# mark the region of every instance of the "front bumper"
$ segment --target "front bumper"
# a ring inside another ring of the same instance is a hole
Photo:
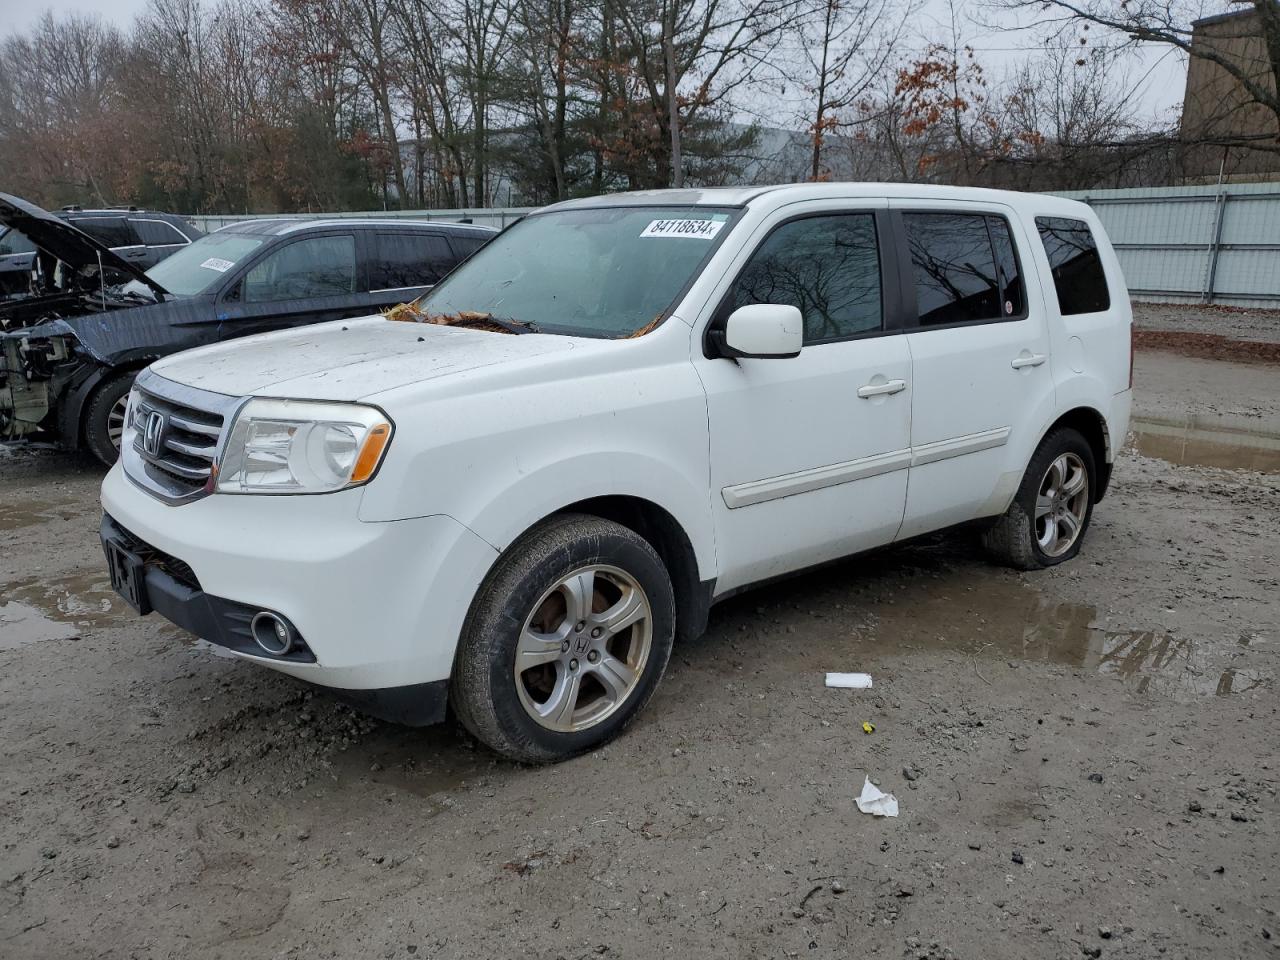
[[[164,504],[131,482],[117,463],[103,481],[104,533],[119,527],[161,559],[147,565],[146,582],[155,610],[179,625],[256,663],[338,690],[369,691],[445,683],[450,675],[455,648],[470,602],[498,552],[457,521],[442,515],[373,523],[357,519],[361,489],[316,496],[240,496],[217,494],[178,507]],[[253,646],[245,619],[261,609],[287,617],[305,643],[306,655],[273,657]]]

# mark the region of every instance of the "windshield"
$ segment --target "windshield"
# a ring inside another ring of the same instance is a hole
[[[556,211],[527,217],[491,241],[425,297],[424,306],[433,315],[476,313],[535,326],[536,330],[597,337],[628,336],[661,318],[728,230],[734,211],[702,206],[662,207],[628,207]]]
[[[228,271],[262,245],[264,238],[235,233],[221,232],[207,235],[173,254],[146,271],[148,276],[175,296],[195,296],[207,290]],[[137,287],[141,293],[144,286],[135,280],[127,289]]]

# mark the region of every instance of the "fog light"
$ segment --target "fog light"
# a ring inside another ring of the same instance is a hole
[[[292,626],[278,615],[265,610],[254,615],[250,623],[250,631],[257,645],[272,656],[281,656],[289,652],[294,644],[295,636]]]

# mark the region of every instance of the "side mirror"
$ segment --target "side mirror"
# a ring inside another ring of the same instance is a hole
[[[750,304],[738,308],[728,317],[723,331],[715,331],[711,337],[720,356],[732,358],[790,358],[800,355],[803,339],[803,318],[799,309],[793,306],[776,304]]]

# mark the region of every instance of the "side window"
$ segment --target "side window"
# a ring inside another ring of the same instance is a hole
[[[142,243],[151,246],[156,246],[186,244],[189,240],[169,222],[151,219],[133,219],[131,222]]]
[[[8,229],[0,233],[0,256],[33,253],[37,250],[35,245],[21,232],[12,229]]]
[[[457,256],[459,262],[467,259],[487,243],[491,237],[487,235],[452,233],[450,237],[450,242]]]
[[[418,233],[388,234],[379,233],[375,236],[371,283],[371,290],[382,290],[433,285],[454,265],[456,259],[444,236]]]
[[[729,293],[729,310],[756,303],[786,304],[798,307],[804,318],[804,343],[815,344],[882,329],[882,299],[880,269],[875,221],[873,214],[840,214],[808,217],[786,223],[774,230],[754,253]]]
[[[1036,223],[1050,264],[1060,310],[1063,315],[1070,315],[1106,311],[1111,304],[1105,276],[1095,240],[1087,222],[1068,218],[1038,217]]]
[[[347,294],[355,291],[355,240],[352,235],[318,237],[294,241],[271,253],[248,273],[243,284],[243,298],[245,302],[267,302]]]
[[[967,323],[989,322],[1022,315],[1025,304],[1023,286],[1008,224],[1002,217],[977,214],[909,213],[903,216],[911,258],[912,277],[917,301],[918,322],[923,327]]]
[[[135,246],[140,242],[124,217],[88,217],[69,220],[72,224],[105,246],[112,248]]]

